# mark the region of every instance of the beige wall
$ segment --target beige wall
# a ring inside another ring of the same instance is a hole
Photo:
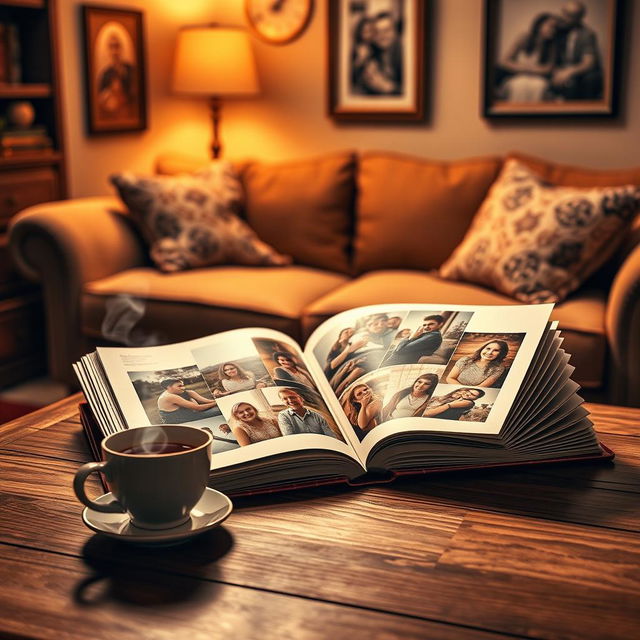
[[[630,82],[640,77],[640,0],[629,0],[629,29],[630,43],[625,70],[621,119],[614,122],[492,123],[480,117],[482,34],[482,0],[432,0],[433,10],[432,76],[426,80],[430,91],[431,115],[426,123],[410,126],[337,124],[326,117],[326,0],[316,0],[316,9],[311,24],[302,37],[290,45],[277,47],[254,40],[262,86],[260,97],[225,104],[223,118],[223,140],[227,157],[253,157],[278,160],[307,156],[336,149],[388,149],[428,157],[445,159],[503,152],[514,149],[559,161],[595,167],[621,167],[640,164],[640,82]],[[89,137],[84,132],[84,119],[79,4],[72,0],[58,0],[61,36],[71,195],[78,196],[110,192],[106,176],[117,170],[151,171],[155,155],[172,150],[207,157],[210,133],[207,106],[200,101],[172,96],[168,85],[172,51],[178,26],[215,20],[238,24],[243,22],[242,0],[131,0],[126,5],[144,9],[148,65],[149,129],[144,133],[115,135],[103,138]]]

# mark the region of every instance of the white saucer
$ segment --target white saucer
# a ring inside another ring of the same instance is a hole
[[[186,523],[170,529],[154,530],[143,529],[132,525],[128,514],[112,513],[103,513],[86,507],[83,512],[83,522],[91,529],[96,532],[119,540],[141,544],[165,545],[178,543],[200,534],[222,523],[229,515],[233,508],[231,500],[225,495],[211,488],[206,488],[205,492],[192,511],[190,519]],[[106,503],[112,501],[112,493],[107,493],[96,499],[96,503]]]

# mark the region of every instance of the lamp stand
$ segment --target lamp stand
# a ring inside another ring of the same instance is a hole
[[[222,103],[219,96],[213,96],[210,101],[211,114],[213,127],[213,139],[211,147],[211,154],[214,159],[218,159],[221,154],[222,147],[219,135],[219,129],[221,117],[221,111]]]

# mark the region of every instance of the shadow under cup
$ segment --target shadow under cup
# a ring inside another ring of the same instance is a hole
[[[163,425],[134,428],[108,436],[102,443],[104,463],[100,469],[105,475],[108,485],[116,500],[117,511],[125,511],[130,515],[132,524],[145,529],[164,529],[181,525],[189,519],[191,511],[202,496],[207,485],[210,471],[212,440],[210,433],[197,428],[183,425]]]

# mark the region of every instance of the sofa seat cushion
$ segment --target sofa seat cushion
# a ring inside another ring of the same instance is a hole
[[[282,331],[298,339],[302,310],[310,303],[348,281],[346,276],[301,266],[275,267],[244,267],[222,266],[163,275],[153,268],[139,268],[127,270],[106,278],[87,283],[84,288],[82,299],[82,326],[85,335],[117,343],[141,344],[174,342],[241,327],[262,326]]]
[[[402,270],[384,270],[366,274],[328,293],[311,304],[304,310],[303,329],[305,339],[323,321],[335,314],[355,307],[376,304],[396,303],[498,305],[519,304],[514,299],[475,285],[444,280],[434,274]],[[603,385],[606,345],[605,322],[606,295],[603,291],[583,289],[556,306],[551,318],[557,320],[565,340],[563,346],[571,356],[571,363],[577,368],[573,378],[585,388],[597,388]]]

